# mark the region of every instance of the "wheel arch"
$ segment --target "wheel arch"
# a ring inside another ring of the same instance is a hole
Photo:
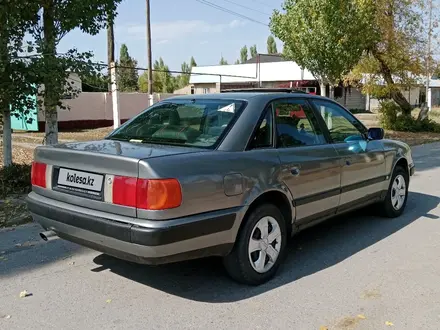
[[[394,163],[392,170],[390,174],[390,179],[393,174],[397,166],[401,166],[406,172],[409,176],[409,163],[405,156],[401,156],[397,158],[397,159]]]
[[[288,196],[285,191],[276,189],[272,189],[264,192],[259,195],[255,198],[250,203],[243,217],[238,231],[237,232],[237,238],[247,220],[249,215],[259,206],[265,204],[273,204],[279,209],[283,216],[286,224],[286,228],[289,238],[292,233],[293,227],[293,222],[295,218],[295,208],[291,196]]]

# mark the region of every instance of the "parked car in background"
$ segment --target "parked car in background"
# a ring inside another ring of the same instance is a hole
[[[295,233],[336,215],[375,203],[386,217],[397,217],[404,211],[408,194],[409,179],[415,170],[410,148],[405,143],[384,139],[384,131],[379,128],[366,129],[351,113],[335,102],[327,98],[289,90],[269,90],[259,89],[215,94],[180,96],[164,100],[145,110],[100,141],[80,142],[38,147],[32,169],[32,191],[26,200],[34,219],[46,230],[40,234],[44,240],[60,237],[116,257],[138,263],[159,264],[209,256],[221,256],[228,272],[234,280],[253,285],[264,283],[274,276],[288,250],[287,242]]]

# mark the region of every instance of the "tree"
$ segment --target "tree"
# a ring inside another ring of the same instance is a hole
[[[194,57],[191,57],[190,62],[190,67],[193,68],[191,67],[196,67],[197,65],[196,61],[195,61]]]
[[[169,71],[169,67],[163,61],[162,57],[160,57],[159,60],[156,60],[153,65],[154,72],[153,73],[153,87],[156,92],[163,93],[172,93],[175,87],[174,84],[174,79]]]
[[[233,63],[236,64],[240,64],[240,60],[238,59]]]
[[[359,80],[364,73],[368,73],[374,83],[378,77],[382,78],[386,85],[381,91],[382,95],[389,95],[400,107],[404,114],[410,115],[411,106],[402,94],[396,81],[396,77],[402,85],[408,83],[412,75],[420,74],[423,70],[421,55],[424,48],[421,21],[421,11],[420,2],[403,0],[349,0],[345,1],[307,0],[286,0],[285,5],[286,13],[275,11],[270,24],[272,33],[284,42],[284,55],[309,70],[318,78],[334,84],[348,74]]]
[[[252,58],[256,57],[258,54],[257,50],[257,46],[255,44],[249,48],[251,57]]]
[[[32,33],[37,43],[36,51],[42,58],[37,62],[39,78],[44,86],[43,94],[42,92],[46,126],[45,144],[54,144],[58,143],[57,107],[63,107],[61,100],[63,95],[67,92],[74,94],[78,93],[66,79],[71,71],[82,76],[96,70],[96,66],[91,62],[92,52],[79,53],[76,49],[69,50],[63,54],[57,54],[57,45],[64,36],[71,31],[78,28],[84,33],[95,35],[103,28],[107,26],[107,19],[112,20],[116,13],[116,6],[123,0],[65,0],[61,1],[55,0],[35,0],[42,10],[39,24],[35,24],[32,29]]]
[[[28,120],[27,116],[34,105],[32,101],[28,96],[35,95],[37,91],[35,83],[31,59],[28,57],[21,57],[24,36],[31,25],[36,23],[38,8],[34,2],[24,1],[3,0],[1,5],[0,16],[0,116],[3,122],[3,162],[4,166],[12,165],[11,121],[11,114],[22,118]]]
[[[110,80],[108,76],[109,75],[104,75],[98,72],[94,73],[92,73],[88,75],[83,76],[81,80],[82,86],[82,91],[85,92],[104,92],[108,90],[108,88]]]
[[[248,50],[246,45],[242,47],[240,51],[240,57],[241,63],[245,63],[247,61],[248,57]]]
[[[228,65],[227,59],[226,61],[223,57],[224,56],[222,56],[219,63],[221,65]]]
[[[176,78],[173,77],[169,71],[169,67],[165,64],[162,58],[160,56],[159,60],[156,60],[153,65],[153,91],[157,93],[173,93],[176,87]],[[148,73],[146,70],[139,78],[139,88],[141,92],[147,92],[148,88]]]
[[[267,53],[270,54],[278,54],[277,46],[276,43],[275,39],[271,34],[267,39]],[[290,0],[286,0],[288,1]],[[275,15],[277,15],[276,13]]]
[[[181,65],[181,69],[182,73],[178,78],[179,88],[182,88],[188,85],[189,83],[191,70],[191,66],[188,63],[184,62]]]
[[[137,61],[131,57],[128,52],[128,48],[125,43],[121,45],[119,61],[117,69],[118,83],[118,89],[122,92],[133,92],[138,90],[138,78],[139,80],[137,69],[136,70],[137,65]]]

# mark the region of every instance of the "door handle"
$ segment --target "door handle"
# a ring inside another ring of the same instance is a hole
[[[294,176],[299,176],[300,172],[299,168],[298,167],[294,167],[290,169],[291,174]]]

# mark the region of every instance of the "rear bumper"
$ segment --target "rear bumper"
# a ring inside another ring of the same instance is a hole
[[[32,192],[27,199],[28,208],[36,222],[40,223],[44,229],[54,231],[59,237],[119,258],[139,263],[158,264],[215,255],[227,255],[232,248],[238,229],[237,215],[241,209],[231,209],[212,212],[205,214],[169,220],[153,221],[127,218],[76,206],[47,198]]]

